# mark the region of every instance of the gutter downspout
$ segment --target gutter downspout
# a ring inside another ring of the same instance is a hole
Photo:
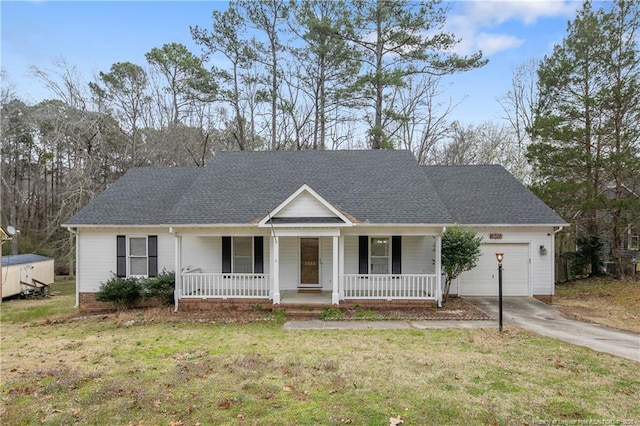
[[[556,257],[555,242],[555,238],[556,234],[563,230],[565,226],[559,226],[557,230],[554,230],[551,236],[551,246],[552,254],[551,259],[553,263],[553,267],[551,268],[553,276],[552,275],[553,292],[552,296],[555,296],[556,273]]]
[[[80,271],[78,259],[79,251],[79,243],[78,232],[71,227],[67,227],[67,229],[70,233],[74,235],[75,243],[75,276],[76,286],[75,284],[76,290],[76,302],[74,308],[79,308],[79,293],[80,275]]]
[[[180,277],[181,269],[180,261],[181,253],[181,245],[179,242],[180,237],[177,233],[173,227],[169,227],[169,233],[174,236],[175,253],[175,257],[174,261],[175,265],[174,286],[174,312],[178,312],[179,300],[179,289],[181,286],[181,275]]]
[[[438,307],[442,307],[442,252],[442,234],[446,233],[447,227],[443,226],[441,234],[436,237],[436,260],[437,258],[436,267],[437,293],[436,297]]]

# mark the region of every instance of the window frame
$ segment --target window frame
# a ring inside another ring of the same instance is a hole
[[[127,242],[126,249],[127,265],[126,276],[129,277],[149,278],[149,244],[147,235],[126,235]],[[131,254],[131,239],[140,239],[144,240],[145,254],[144,256],[136,255]],[[139,259],[144,258],[145,260],[145,274],[132,274],[131,258]]]
[[[392,238],[389,236],[369,236],[369,274],[376,275],[392,275]],[[381,256],[373,255],[373,240],[383,240],[387,240],[387,252],[386,256]],[[374,259],[380,259],[387,258],[387,273],[381,273],[373,272],[374,267],[372,261]]]
[[[255,274],[255,238],[252,236],[231,236],[231,274]],[[251,242],[250,256],[238,256],[244,258],[251,258],[251,271],[247,272],[236,272],[236,257],[235,252],[236,244],[235,242],[237,238],[249,238]]]
[[[628,250],[632,250],[636,251],[640,250],[640,235],[634,235],[630,234],[628,240]]]

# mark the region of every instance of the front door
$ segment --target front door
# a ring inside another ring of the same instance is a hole
[[[320,251],[319,249],[320,243],[319,238],[300,238],[300,287],[320,286],[319,267],[319,255]]]

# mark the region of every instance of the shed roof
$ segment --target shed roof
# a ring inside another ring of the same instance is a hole
[[[43,256],[35,254],[21,254],[19,255],[12,255],[2,256],[2,261],[1,259],[2,266],[26,264],[47,261],[53,261],[53,258]]]

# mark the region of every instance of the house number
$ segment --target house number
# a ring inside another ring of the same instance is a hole
[[[502,239],[502,234],[500,233],[491,233],[490,235],[489,233],[489,238],[492,239]]]
[[[316,262],[308,261],[307,261],[303,263],[305,264],[303,265],[308,266],[315,266]]]

